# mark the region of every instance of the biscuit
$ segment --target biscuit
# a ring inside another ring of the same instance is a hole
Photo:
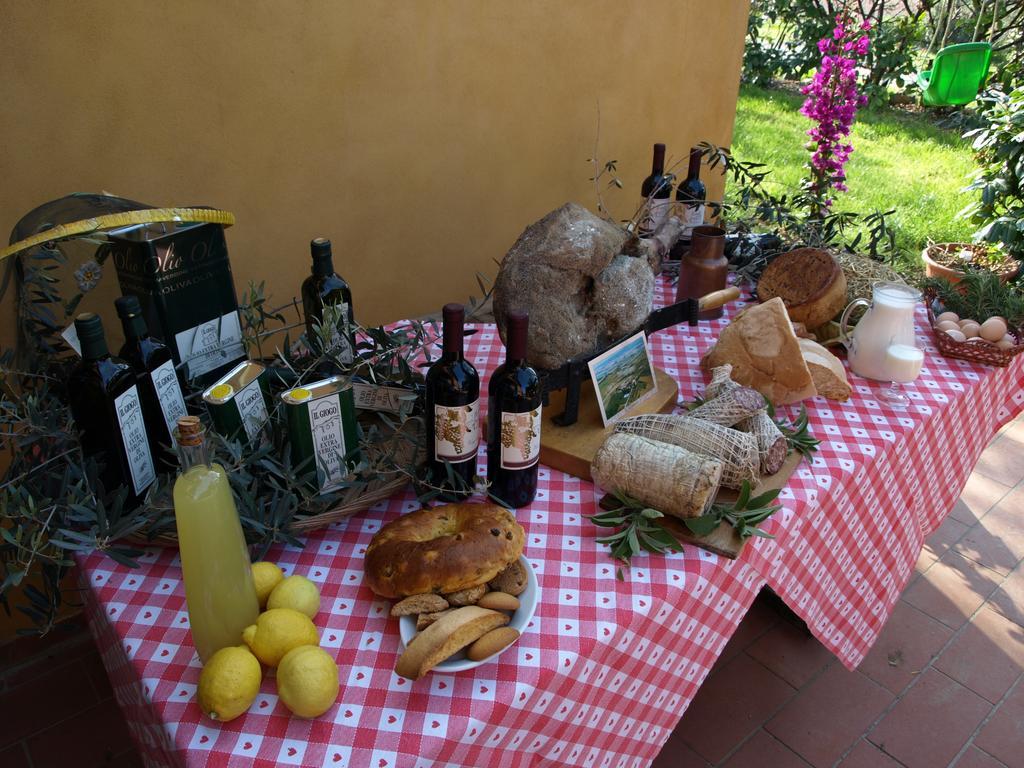
[[[479,599],[488,591],[487,584],[485,583],[445,595],[444,597],[451,606],[464,606],[476,604]]]
[[[494,591],[486,594],[476,602],[479,607],[495,610],[508,611],[516,611],[520,606],[520,602],[517,597],[500,591]]]
[[[503,592],[513,596],[518,596],[525,591],[527,584],[527,576],[526,567],[521,560],[517,559],[490,581],[490,586],[493,590]]]
[[[416,628],[419,632],[436,621],[441,617],[454,610],[450,608],[439,612],[421,613],[417,618]]]
[[[497,627],[506,625],[510,619],[506,614],[468,605],[451,611],[416,636],[399,658],[395,668],[397,674],[415,680],[420,678],[438,664]]]
[[[499,652],[517,640],[520,634],[517,630],[510,627],[499,627],[488,632],[472,643],[466,651],[467,658],[473,661],[481,661]]]
[[[449,607],[449,602],[439,595],[427,593],[407,597],[393,605],[389,614],[394,617],[424,613],[430,613],[442,611]]]

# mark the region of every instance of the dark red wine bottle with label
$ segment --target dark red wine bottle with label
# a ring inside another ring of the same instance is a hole
[[[452,472],[462,480],[461,487],[445,495],[452,498],[465,498],[472,494],[480,438],[479,415],[479,376],[473,365],[464,358],[463,347],[465,312],[462,304],[446,304],[443,309],[443,347],[441,356],[429,367],[425,382],[425,398],[427,430],[427,446],[431,480],[435,485],[449,487],[447,465],[451,466]]]
[[[156,476],[135,376],[129,363],[110,355],[100,318],[93,313],[83,313],[76,318],[75,327],[81,347],[82,358],[72,371],[67,382],[70,405],[85,457],[95,458],[100,467],[99,478],[108,494],[125,485],[129,489],[128,506],[136,506]]]
[[[488,440],[487,445],[489,492],[498,499],[514,508],[526,506],[534,500],[537,491],[540,445],[542,401],[542,391],[537,373],[527,362],[528,314],[521,312],[509,312],[506,323],[506,361],[495,370],[488,383]]]
[[[301,291],[308,340],[316,351],[331,354],[344,370],[353,364],[355,352],[354,328],[355,322],[351,290],[347,282],[334,271],[331,241],[325,238],[315,238],[310,244],[312,263],[311,275],[304,280]],[[328,349],[322,350],[321,340],[326,337]],[[321,332],[316,329],[325,326]]]
[[[180,383],[169,348],[149,334],[138,297],[129,294],[116,299],[115,306],[124,331],[125,341],[118,355],[129,363],[135,373],[152,454],[158,471],[175,472],[177,468],[176,445],[173,434],[179,418],[188,415]]]
[[[704,225],[706,194],[706,187],[700,179],[700,169],[702,157],[702,150],[698,147],[693,147],[690,151],[688,170],[686,178],[680,183],[676,192],[676,198],[683,226],[681,240],[688,245],[692,238],[693,227]]]
[[[664,174],[665,144],[656,142],[653,149],[652,173],[643,181],[641,192],[646,204],[639,223],[639,233],[641,237],[646,237],[654,234],[666,220],[670,208],[673,177]]]

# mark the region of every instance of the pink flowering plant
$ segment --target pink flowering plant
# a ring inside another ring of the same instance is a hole
[[[829,209],[833,201],[832,193],[846,191],[845,165],[854,149],[848,138],[858,109],[867,103],[867,97],[858,90],[857,77],[858,61],[868,54],[870,43],[868,33],[872,25],[866,20],[858,25],[847,12],[842,12],[836,15],[836,25],[830,34],[817,43],[822,56],[820,64],[811,82],[800,90],[807,97],[799,112],[816,123],[806,134],[811,138],[806,147],[812,154],[809,162],[810,178],[805,181],[805,189],[811,199],[811,209],[819,215]]]

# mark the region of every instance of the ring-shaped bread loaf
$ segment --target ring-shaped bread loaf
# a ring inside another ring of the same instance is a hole
[[[372,538],[365,555],[364,566],[366,584],[378,595],[390,599],[426,593],[451,593],[488,582],[520,556],[524,545],[524,531],[511,512],[498,505],[487,503],[456,503],[416,510],[387,524]]]

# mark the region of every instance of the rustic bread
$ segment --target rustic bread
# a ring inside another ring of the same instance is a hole
[[[846,304],[847,281],[844,271],[836,260],[826,251],[816,248],[799,248],[778,256],[764,269],[757,285],[757,295],[762,302],[779,296],[783,301],[792,322],[804,324],[807,329],[814,329],[828,322],[841,312]]]
[[[716,344],[702,359],[700,367],[707,372],[716,367],[727,364],[732,366],[731,378],[737,383],[756,389],[776,405],[800,401],[816,393],[810,372],[803,358],[798,341],[781,298],[776,297],[761,304],[749,307],[738,314],[722,332]]]
[[[438,664],[492,630],[509,623],[510,617],[506,614],[473,606],[465,606],[445,614],[417,635],[399,658],[395,670],[398,675],[415,680],[420,678]]]
[[[374,535],[367,549],[364,564],[364,579],[371,590],[379,596],[392,599],[433,592],[449,594],[487,583],[518,559],[523,550],[525,535],[512,513],[500,506],[488,503],[458,503],[417,510],[390,522]]]
[[[841,361],[824,347],[816,342],[811,340],[800,338],[799,343],[802,354],[811,374],[817,393],[828,399],[842,402],[849,399],[852,389],[848,382],[845,369]]]

